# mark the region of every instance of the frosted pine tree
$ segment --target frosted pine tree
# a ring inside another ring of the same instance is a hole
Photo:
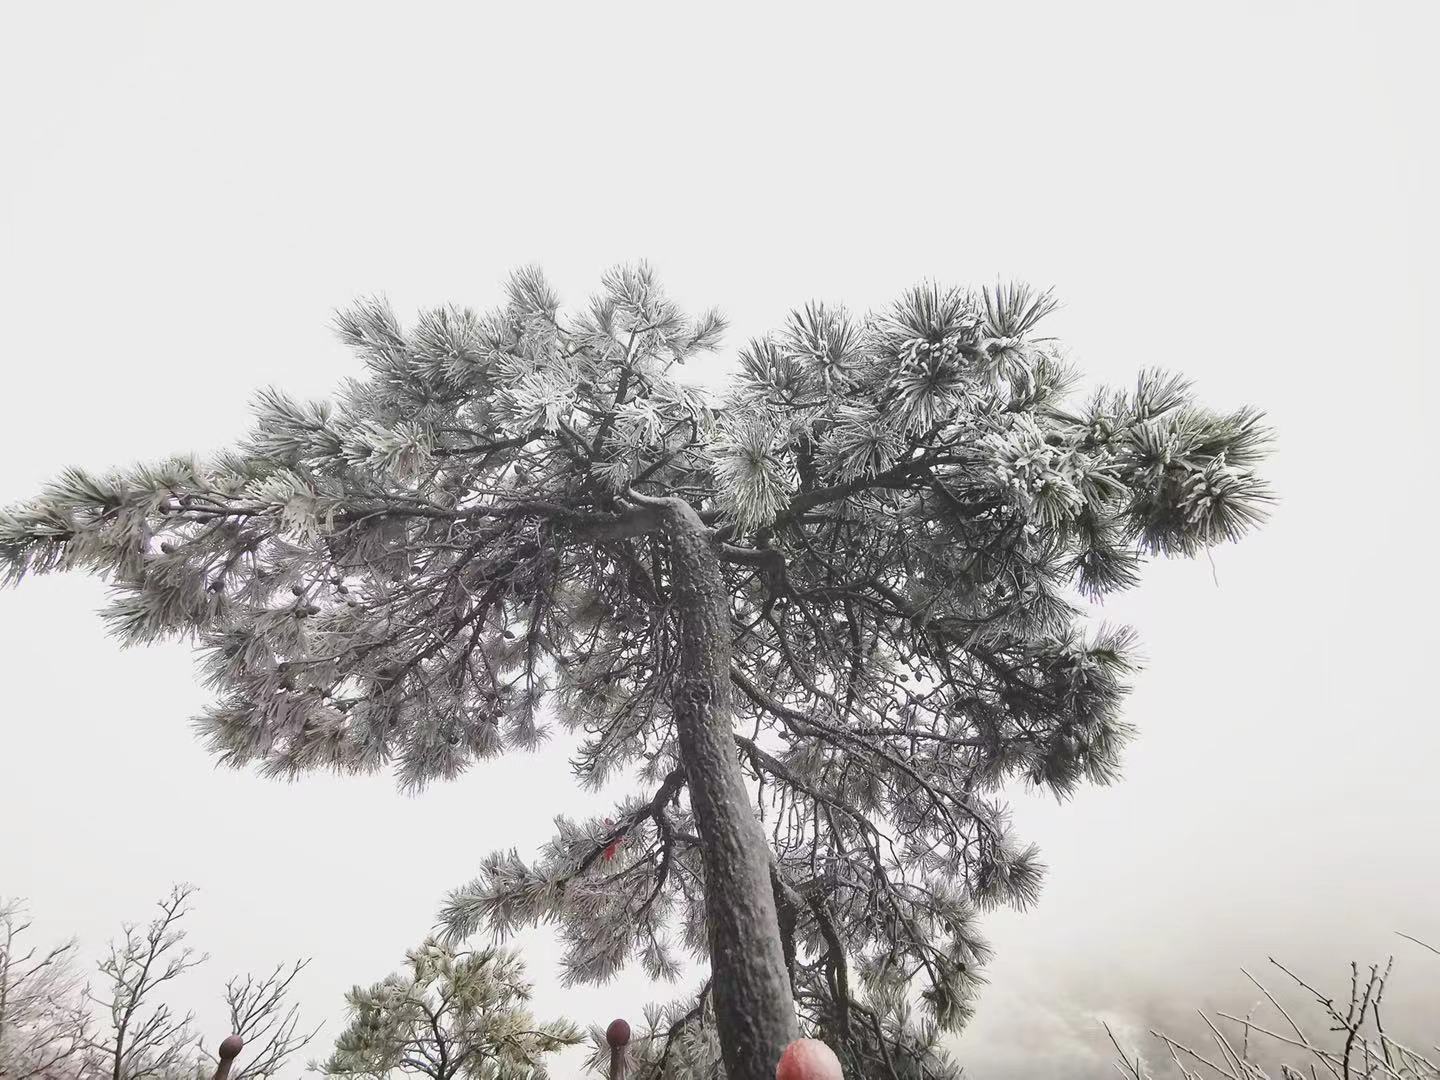
[[[347,996],[349,1023],[337,1038],[333,1055],[315,1068],[325,1076],[371,1080],[422,1076],[431,1080],[546,1080],[546,1057],[579,1040],[579,1032],[567,1022],[538,1023],[527,1009],[532,987],[525,979],[523,964],[514,953],[498,948],[458,951],[432,939],[407,954],[406,968],[369,987],[355,987]]]
[[[99,477],[73,469],[0,521],[5,576],[79,568],[106,574],[115,592],[106,620],[127,643],[190,634],[218,698],[197,726],[221,761],[281,776],[388,769],[410,790],[543,739],[548,717],[583,736],[573,773],[586,788],[624,781],[633,793],[597,820],[557,820],[554,840],[534,858],[499,850],[448,901],[443,916],[453,939],[553,921],[566,944],[566,979],[596,982],[637,961],[657,980],[676,976],[686,955],[709,963],[712,979],[675,1038],[711,1013],[730,1080],[767,1080],[797,1027],[831,1041],[854,1075],[899,1076],[969,1015],[986,953],[975,920],[988,906],[1032,902],[1042,879],[1035,852],[1010,831],[998,789],[1022,777],[1059,793],[1113,779],[1128,730],[1119,713],[1132,669],[1130,633],[1087,629],[1087,601],[1135,584],[1147,554],[1194,555],[1257,525],[1269,496],[1254,471],[1267,439],[1258,412],[1203,409],[1181,378],[1145,373],[1133,389],[1072,397],[1075,372],[1037,328],[1052,302],[1020,286],[973,290],[921,286],[873,317],[813,304],[743,351],[731,391],[715,400],[678,378],[685,360],[719,343],[721,317],[685,318],[644,267],[613,270],[589,306],[567,313],[537,271],[515,274],[498,311],[435,309],[405,328],[382,302],[364,303],[338,321],[366,371],[332,402],[300,403],[275,390],[260,395],[253,436],[209,461],[180,458]]]

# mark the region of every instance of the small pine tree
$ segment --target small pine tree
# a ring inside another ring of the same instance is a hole
[[[1129,729],[1119,715],[1133,663],[1127,630],[1086,631],[1084,601],[1136,584],[1146,554],[1192,555],[1254,527],[1269,497],[1255,470],[1268,437],[1256,410],[1217,413],[1198,406],[1183,379],[1147,372],[1133,389],[1069,400],[1076,373],[1037,328],[1054,303],[1020,285],[973,291],[922,285],[876,316],[813,304],[743,351],[733,389],[718,402],[677,378],[684,360],[717,344],[724,322],[715,312],[687,320],[643,266],[612,271],[587,309],[569,316],[537,271],[516,274],[499,311],[429,310],[408,330],[378,301],[342,315],[338,329],[369,370],[331,405],[262,393],[254,435],[206,464],[183,457],[102,477],[69,469],[36,500],[0,516],[0,562],[10,582],[32,572],[87,568],[108,575],[117,594],[106,618],[126,642],[193,634],[219,698],[197,725],[221,760],[278,775],[391,768],[409,789],[543,739],[542,707],[584,738],[573,769],[588,788],[630,772],[643,787],[602,819],[562,820],[537,862],[497,851],[443,913],[453,937],[554,921],[566,944],[567,979],[601,981],[635,958],[658,979],[679,973],[677,946],[711,962],[714,1017],[730,1080],[767,1080],[800,1021],[832,1042],[861,1074],[893,1075],[925,1033],[897,1036],[911,986],[938,1030],[955,1031],[967,1017],[986,951],[974,928],[978,910],[1034,900],[1042,877],[1035,850],[1014,838],[996,790],[1021,777],[1060,793],[1113,779]]]
[[[370,987],[355,987],[347,996],[351,1021],[337,1039],[333,1055],[317,1068],[326,1076],[384,1080],[400,1076],[421,1076],[436,1080],[546,1080],[545,1057],[580,1040],[579,1031],[566,1021],[537,1024],[525,1007],[532,993],[517,955],[498,948],[461,952],[432,939],[407,954],[406,969]]]

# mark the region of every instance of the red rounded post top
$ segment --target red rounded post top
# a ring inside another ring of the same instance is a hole
[[[610,1023],[606,1030],[605,1036],[608,1045],[612,1047],[622,1047],[628,1044],[631,1038],[631,1028],[627,1021],[622,1018],[617,1018]]]
[[[221,1042],[218,1049],[218,1055],[221,1060],[229,1060],[235,1058],[240,1052],[244,1044],[242,1038],[238,1035],[233,1034]]]
[[[843,1080],[841,1063],[830,1047],[820,1040],[804,1038],[791,1042],[783,1053],[776,1070],[776,1080]]]

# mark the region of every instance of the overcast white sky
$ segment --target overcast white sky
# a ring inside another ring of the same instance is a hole
[[[1270,474],[1284,501],[1263,533],[1200,562],[1159,564],[1106,614],[1140,629],[1149,663],[1128,710],[1141,729],[1119,787],[1086,791],[1067,806],[1021,796],[1015,816],[1053,868],[1038,910],[990,918],[994,980],[958,1050],[978,1080],[1081,1075],[1101,1060],[1097,1013],[1137,1026],[1202,1003],[1246,1009],[1255,995],[1238,971],[1277,955],[1338,986],[1347,962],[1400,954],[1394,997],[1434,1016],[1440,962],[1390,932],[1440,939],[1440,737],[1434,695],[1433,433],[1423,360],[1435,337],[1421,305],[1436,296],[1433,79],[1434,3],[1067,3],[1006,4],[6,4],[0,14],[0,504],[26,497],[68,463],[98,468],[227,444],[247,429],[249,397],[267,383],[319,397],[358,367],[327,330],[332,310],[362,293],[386,293],[402,313],[447,301],[489,307],[510,268],[538,260],[572,303],[582,301],[609,264],[643,256],[689,308],[718,304],[732,317],[731,349],[810,298],[879,306],[922,277],[981,284],[1004,274],[1055,287],[1066,305],[1051,321],[1090,376],[1117,383],[1154,364],[1189,373],[1208,403],[1265,407],[1280,435]],[[100,582],[56,577],[0,597],[0,893],[30,897],[43,935],[80,934],[89,953],[181,878],[201,886],[193,938],[214,955],[180,994],[218,1039],[216,996],[228,972],[311,954],[301,993],[310,1016],[338,1015],[344,988],[390,971],[487,849],[542,841],[553,813],[583,810],[558,750],[504,760],[415,799],[399,797],[386,778],[277,784],[214,769],[186,726],[204,700],[183,645],[124,652],[102,634]],[[559,989],[552,948],[537,938],[529,955],[540,1011],[604,1022],[652,997],[638,974],[604,988]]]

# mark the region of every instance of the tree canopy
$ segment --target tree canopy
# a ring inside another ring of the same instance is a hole
[[[684,379],[684,361],[718,345],[725,321],[716,313],[685,317],[644,266],[612,270],[589,305],[569,313],[537,270],[514,274],[498,310],[430,309],[407,327],[379,300],[341,314],[337,329],[366,369],[331,402],[298,402],[276,389],[260,394],[253,434],[205,462],[186,456],[98,477],[75,468],[0,519],[0,563],[9,582],[35,572],[82,568],[107,574],[115,595],[104,617],[127,643],[191,634],[218,699],[195,723],[221,761],[279,776],[390,769],[407,790],[459,775],[475,762],[537,745],[553,722],[579,734],[574,778],[590,790],[623,781],[630,790],[606,817],[557,820],[554,840],[534,858],[497,850],[446,904],[444,922],[455,938],[553,920],[566,946],[566,979],[600,981],[636,960],[655,978],[675,978],[684,955],[716,960],[721,999],[751,978],[720,969],[713,875],[729,885],[767,872],[772,897],[746,891],[748,912],[773,921],[798,1015],[867,1075],[936,1075],[935,1039],[965,1022],[986,954],[975,919],[987,906],[1033,902],[1043,873],[1034,848],[1012,835],[1000,789],[1022,778],[1059,794],[1114,779],[1129,730],[1120,713],[1134,667],[1132,633],[1093,625],[1088,602],[1136,584],[1147,555],[1193,555],[1256,526],[1270,497],[1256,470],[1269,436],[1256,409],[1207,410],[1181,377],[1146,371],[1131,388],[1075,395],[1078,373],[1040,328],[1054,301],[1020,284],[972,290],[921,284],[875,315],[811,303],[743,350],[729,391],[711,395]],[[735,799],[742,770],[746,822],[721,828],[714,817]],[[704,769],[686,731],[721,735]],[[915,988],[924,1011],[900,1030]],[[715,862],[729,851],[762,861]]]
[[[502,949],[458,950],[432,939],[406,954],[406,968],[369,987],[356,986],[347,996],[351,1021],[338,1037],[333,1055],[319,1067],[323,1075],[378,1080],[402,1076],[426,1077],[433,1080],[543,1080],[548,1075],[545,1057],[579,1040],[579,1031],[567,1022],[537,1023],[526,1008],[532,990],[518,955]]]

